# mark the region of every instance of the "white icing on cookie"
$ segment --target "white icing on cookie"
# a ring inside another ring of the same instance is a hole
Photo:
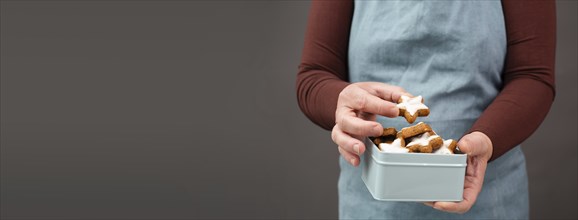
[[[443,141],[443,145],[433,153],[436,154],[453,154],[453,152],[448,148],[452,142],[453,141],[452,139],[448,139]]]
[[[407,111],[412,115],[415,115],[416,112],[421,109],[429,109],[426,105],[422,103],[423,97],[421,96],[417,96],[412,98],[407,96],[401,96],[401,103],[397,104],[397,107],[401,109],[405,109]]]
[[[386,143],[380,143],[379,145],[379,149],[384,152],[393,153],[407,153],[410,151],[406,148],[401,146],[401,140],[402,139],[398,138],[391,143],[390,144]]]
[[[415,137],[411,139],[411,141],[407,144],[407,148],[408,147],[415,145],[425,146],[428,145],[431,140],[436,138],[440,136],[436,135],[431,135],[427,132]]]

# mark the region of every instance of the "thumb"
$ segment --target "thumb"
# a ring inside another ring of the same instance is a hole
[[[466,135],[461,138],[457,144],[459,150],[468,155],[473,156],[477,156],[484,155],[489,153],[491,156],[492,146],[490,139],[484,134],[476,131]]]

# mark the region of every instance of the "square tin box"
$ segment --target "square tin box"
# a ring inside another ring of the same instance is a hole
[[[374,143],[370,140],[366,139],[365,144],[367,148],[364,154],[364,158],[362,166],[362,179],[373,197],[377,200],[388,201],[461,201],[462,197],[465,173],[467,155],[463,154],[443,155],[439,154],[417,153],[387,153],[380,151]]]

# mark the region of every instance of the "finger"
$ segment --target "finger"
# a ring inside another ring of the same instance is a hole
[[[358,117],[364,120],[369,121],[376,121],[377,117],[376,114],[369,113],[363,112],[359,112],[357,113],[357,117]]]
[[[383,132],[383,128],[381,124],[377,122],[373,121],[367,121],[355,116],[347,115],[343,115],[337,116],[341,118],[339,118],[337,123],[344,132],[354,135],[365,136],[371,136],[375,137],[380,136]]]
[[[360,111],[356,112],[353,110],[347,107],[338,107],[336,111],[336,124],[338,124],[342,123],[343,118],[346,117],[354,117],[359,118],[365,121],[372,122],[379,124],[380,123],[375,122],[377,118],[377,115],[372,113],[362,112]],[[365,136],[374,136],[370,134],[364,134],[366,135],[362,135],[362,137]],[[380,131],[375,130],[377,131],[376,135],[381,135]]]
[[[352,166],[356,166],[355,167],[359,165],[359,156],[356,155],[352,153],[347,151],[340,146],[338,148],[339,153],[343,156],[346,161],[348,161]]]
[[[468,157],[473,157],[477,159],[476,162],[486,165],[492,156],[493,152],[493,146],[491,140],[484,134],[480,132],[475,131],[462,137],[458,143],[459,150],[468,155]]]
[[[396,117],[400,114],[397,105],[389,101],[384,100],[376,96],[371,94],[367,91],[359,87],[352,87],[351,89],[343,90],[340,94],[339,100],[344,100],[344,106],[354,110],[382,115],[388,117]]]
[[[365,150],[365,146],[362,141],[359,140],[346,133],[340,129],[339,125],[335,125],[333,130],[332,133],[332,139],[335,143],[346,151],[351,153],[352,154],[358,155],[362,154]]]
[[[372,88],[372,94],[373,94],[383,99],[393,102],[397,103],[397,102],[400,98],[403,95],[413,97],[413,95],[404,90],[402,87],[390,85],[382,83],[372,83],[369,88]]]
[[[464,136],[460,139],[458,143],[459,149],[463,152],[473,156],[480,156],[478,155],[487,156],[492,153],[492,144],[490,139],[483,133],[476,131],[471,133]]]
[[[434,202],[424,202],[423,204],[428,206],[433,207],[434,206]]]
[[[457,144],[459,148],[459,150],[466,154],[470,156],[476,156],[480,154],[479,148],[473,147],[476,146],[476,145],[475,144],[470,135],[466,135],[459,140]],[[481,146],[482,145],[478,145],[477,146]]]

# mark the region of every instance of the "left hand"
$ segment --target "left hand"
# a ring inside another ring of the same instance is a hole
[[[425,204],[441,211],[463,214],[470,210],[476,201],[478,195],[481,191],[488,160],[491,158],[493,150],[492,141],[483,133],[477,131],[466,135],[461,138],[457,145],[462,152],[468,155],[466,172],[464,185],[463,200],[459,202],[426,202]]]

